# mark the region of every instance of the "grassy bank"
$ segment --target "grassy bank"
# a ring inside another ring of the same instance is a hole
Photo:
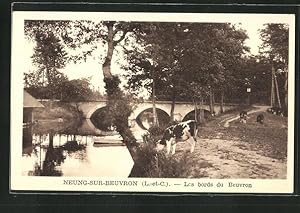
[[[39,108],[34,111],[35,112],[34,115],[35,119],[40,120],[54,120],[59,119],[68,120],[76,118],[81,116],[81,114],[77,108],[68,103],[62,102],[53,102],[49,101],[45,102],[42,101],[41,103],[46,107],[42,108]]]
[[[226,140],[233,140],[241,142],[240,147],[245,149],[249,149],[257,152],[264,156],[265,156],[277,159],[285,159],[287,155],[287,118],[278,116],[265,112],[256,113],[250,114],[246,124],[239,123],[239,120],[232,122],[228,128],[222,126],[216,125],[216,122],[208,123],[205,127],[201,127],[199,135],[202,138],[209,138],[214,139],[214,138]],[[265,119],[264,124],[257,123],[256,118],[258,114],[263,114]]]
[[[193,178],[259,178],[281,178],[286,176],[286,167],[285,163],[287,155],[287,118],[274,115],[264,112],[250,114],[246,124],[240,123],[238,120],[231,122],[229,127],[223,127],[224,119],[235,117],[240,114],[240,109],[216,116],[210,121],[199,127],[199,138],[194,153],[189,153],[189,145],[185,143],[179,143],[174,156],[166,156],[165,151],[157,153],[154,149],[156,141],[161,138],[161,134],[158,130],[156,135],[150,137],[147,144],[143,144],[137,151],[134,157],[136,163],[131,173],[131,177],[159,177],[178,178],[182,177]],[[265,119],[263,124],[257,123],[256,118],[258,114],[263,114]],[[250,108],[244,109],[248,111],[254,108]]]
[[[46,101],[48,102],[40,102],[46,107],[42,108],[39,108],[34,110],[34,119],[35,123],[34,128],[34,133],[49,133],[49,131],[58,132],[71,126],[75,125],[80,122],[82,118],[82,114],[77,108],[73,106],[68,103],[60,102],[52,102]]]

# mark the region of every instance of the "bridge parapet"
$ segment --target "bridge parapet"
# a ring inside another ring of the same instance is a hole
[[[92,114],[97,110],[106,106],[107,100],[102,100],[104,101],[93,101],[81,102],[73,103],[73,105],[77,105],[78,109],[82,111],[85,118],[91,118]],[[174,113],[176,114],[180,114],[183,118],[190,112],[194,110],[194,104],[190,102],[176,102],[175,105]],[[148,109],[152,109],[152,102],[150,101],[146,101],[144,102],[140,102],[136,103],[136,107],[134,108],[133,112],[130,116],[130,119],[135,119],[137,118],[139,114]],[[157,101],[156,104],[156,108],[162,110],[168,114],[170,117],[170,114],[172,103],[171,101]],[[223,107],[224,111],[228,111],[229,110],[237,107],[239,105],[235,104],[224,104]],[[216,114],[219,114],[221,109],[220,104],[216,103],[214,109]],[[209,105],[207,104],[203,104],[201,108],[209,111]]]

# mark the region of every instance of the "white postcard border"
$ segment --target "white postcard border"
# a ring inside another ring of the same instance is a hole
[[[294,188],[293,184],[294,180],[294,124],[295,82],[295,16],[292,14],[227,14],[211,13],[200,14],[194,13],[137,13],[87,12],[26,12],[18,11],[12,13],[12,49],[11,72],[11,142],[10,182],[12,191],[24,190],[37,191],[90,191],[99,192],[104,191],[127,192],[196,192],[219,193],[292,193]],[[23,92],[23,76],[24,62],[22,56],[24,49],[24,19],[63,20],[83,20],[87,19],[104,20],[133,21],[175,21],[186,22],[235,22],[238,20],[248,20],[259,19],[271,23],[285,23],[289,24],[289,76],[288,95],[289,99],[288,120],[288,140],[287,179],[282,180],[272,179],[174,179],[168,178],[164,179],[150,178],[126,178],[70,177],[40,177],[22,176],[20,165],[22,153],[22,122]],[[230,183],[237,184],[251,185],[251,187],[244,186],[234,187],[229,186]],[[211,187],[208,186],[204,187],[205,183],[212,183]],[[185,183],[194,185],[192,186],[184,186]],[[146,184],[154,184],[149,186]]]

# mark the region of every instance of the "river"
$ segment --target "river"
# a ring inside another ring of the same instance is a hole
[[[133,161],[127,147],[123,144],[119,135],[114,132],[101,132],[101,130],[93,128],[89,124],[90,120],[83,120],[77,125],[73,125],[67,128],[56,128],[65,125],[54,121],[49,121],[41,122],[32,126],[23,127],[23,143],[22,166],[22,175],[29,176],[74,176],[97,177],[128,177],[133,165]]]

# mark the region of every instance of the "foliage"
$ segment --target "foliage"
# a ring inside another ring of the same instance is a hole
[[[32,71],[29,73],[25,73],[24,80],[25,88],[29,88],[29,90],[37,96],[44,98],[57,97],[57,94],[60,94],[61,90],[61,86],[62,82],[66,81],[67,77],[58,70],[64,68],[67,59],[66,56],[67,54],[59,38],[55,36],[54,32],[48,29],[43,31],[39,30],[35,31],[35,27],[31,28],[36,33],[29,33],[29,28],[25,27],[25,32],[27,36],[34,40],[36,44],[34,48],[34,53],[32,56],[32,63],[36,66],[36,70]],[[28,22],[24,22],[26,27],[26,23]]]
[[[149,132],[151,136],[155,137],[160,136],[163,134],[164,130],[164,128],[160,126],[153,126],[149,128],[148,131]]]
[[[187,159],[187,154],[177,159],[175,156],[168,156],[163,152],[157,152],[155,149],[155,142],[154,137],[151,136],[146,143],[139,146],[133,156],[135,163],[130,175],[130,177],[138,177],[161,178],[187,178],[187,172],[189,167]]]
[[[149,129],[149,134],[144,139],[144,143],[137,147],[132,157],[133,157],[135,163],[130,175],[130,177],[144,177],[167,178],[182,178],[187,177],[188,168],[189,168],[187,159],[187,155],[184,155],[177,158],[174,156],[167,156],[164,151],[158,152],[156,150],[156,144],[159,139],[161,139],[163,132],[165,128],[157,126],[154,126]]]
[[[66,54],[67,54],[61,44],[59,39],[51,32],[46,33],[40,32],[35,35],[36,45],[34,48],[34,53],[32,57],[33,64],[37,66],[37,70],[36,73],[44,85],[52,85],[56,80],[57,76],[60,77],[60,73],[61,72],[57,71],[65,66],[66,58]]]
[[[69,80],[65,77],[62,77],[59,81],[55,82],[55,84],[45,86],[30,84],[25,85],[25,89],[32,95],[36,98],[43,99],[59,99],[63,101],[69,101],[71,102],[93,100],[97,99],[100,99],[104,97],[98,92],[93,92],[90,87],[90,84],[89,79],[84,78],[80,79]]]
[[[273,67],[275,71],[275,75],[277,78],[279,87],[281,92],[281,96],[284,97],[284,108],[287,108],[288,104],[288,63],[289,41],[289,26],[285,24],[266,24],[262,30],[261,28],[260,34],[261,40],[262,38],[263,43],[260,48],[261,55],[266,58]]]
[[[132,112],[133,108],[133,102],[130,96],[123,93],[119,87],[120,79],[116,76],[112,76],[112,78],[108,78],[104,79],[105,81],[105,86],[108,98],[106,107],[105,108],[105,116],[106,117],[102,118],[104,123],[109,124],[116,127],[116,131],[121,135],[125,144],[129,147],[136,145],[136,140],[133,135],[129,127],[128,118]]]
[[[260,35],[263,42],[262,46],[260,48],[261,53],[265,55],[266,57],[271,58],[277,61],[282,61],[286,66],[288,62],[288,43],[289,39],[288,28],[289,30],[288,25],[284,24],[265,24],[263,29],[260,30]]]
[[[241,63],[243,54],[248,50],[244,45],[244,41],[247,37],[244,31],[237,29],[229,24],[186,23],[151,23],[145,25],[144,34],[136,35],[137,44],[125,49],[126,59],[129,64],[124,67],[127,71],[126,76],[128,79],[128,87],[134,91],[138,91],[142,88],[147,88],[151,93],[151,81],[155,81],[157,96],[164,99],[177,99],[191,100],[191,98],[207,97],[210,86],[218,88],[232,85],[236,79],[234,73],[239,70]]]
[[[111,70],[111,63],[114,51],[116,46],[125,39],[128,33],[138,30],[139,23],[135,25],[126,22],[104,21],[97,22],[89,21],[27,21],[25,24],[25,35],[35,35],[41,32],[50,31],[55,32],[55,35],[59,36],[65,46],[72,49],[76,52],[75,57],[70,54],[69,59],[76,63],[86,59],[88,56],[92,56],[92,54],[102,42],[102,47],[106,46],[106,54],[100,56],[107,95],[108,99],[107,110],[110,121],[116,126],[117,130],[121,135],[125,143],[130,143],[130,139],[135,144],[135,140],[129,129],[128,124],[128,117],[131,111],[131,107],[126,98],[119,88],[119,79],[113,76]],[[78,50],[80,54],[77,53]]]
[[[62,93],[62,100],[67,101],[81,101],[88,100],[90,96],[91,97],[93,93],[89,86],[90,84],[88,79],[82,78],[84,79],[76,79],[69,81],[65,81],[62,85],[62,86],[64,89]]]

